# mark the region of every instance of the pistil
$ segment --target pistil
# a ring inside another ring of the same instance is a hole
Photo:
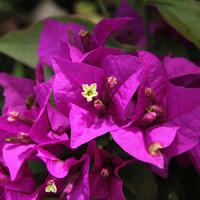
[[[84,51],[87,52],[90,50],[90,40],[91,38],[89,32],[87,30],[81,29],[79,33],[83,47]]]

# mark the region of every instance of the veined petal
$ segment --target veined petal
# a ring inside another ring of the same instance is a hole
[[[71,128],[71,146],[72,148],[76,148],[83,144],[84,144],[99,136],[101,136],[112,130],[116,128],[112,121],[109,121],[109,118],[100,118],[94,113],[92,113],[88,111],[73,104],[71,104],[71,108],[70,112],[69,117]]]
[[[70,31],[73,32],[73,40],[77,43],[75,44],[81,46],[81,43],[79,34],[80,30],[85,29],[84,26],[74,23],[62,23],[56,20],[49,19],[47,20],[46,20],[44,24],[44,28],[40,36],[39,47],[38,51],[40,62],[47,64],[51,66],[52,66],[52,58],[54,57],[65,58],[63,59],[67,58],[62,55],[70,54],[69,49],[70,51],[70,47],[67,47],[65,54],[60,50],[62,49],[63,51],[63,43],[70,43],[70,34],[66,34]],[[67,56],[70,57],[70,55]]]
[[[111,112],[114,114],[118,114],[119,117],[123,119],[126,119],[125,113],[127,110],[129,104],[134,94],[138,88],[140,81],[138,76],[139,72],[138,72],[129,77],[120,87],[116,92],[113,97],[112,99],[110,111]]]
[[[35,146],[34,144],[26,145],[10,144],[6,144],[3,149],[3,159],[5,162],[9,170],[11,178],[12,181],[16,179],[20,169],[22,165],[25,161],[27,159],[28,159],[31,154],[35,151],[34,146]]]
[[[5,113],[8,111],[9,107],[13,107],[20,106],[24,108],[26,108],[26,106],[25,101],[28,96],[33,95],[33,88],[35,84],[36,83],[32,80],[23,78],[18,78],[4,73],[0,73],[0,84],[4,89],[5,103],[3,109],[3,113]]]
[[[200,68],[196,65],[185,58],[181,57],[169,58],[171,57],[166,57],[164,60],[164,65],[167,71],[168,76],[170,79],[191,74],[200,74]]]
[[[144,134],[140,129],[134,128],[128,128],[124,129],[119,129],[116,131],[111,131],[111,134],[114,141],[125,151],[132,156],[141,161],[142,161],[155,165],[160,168],[163,168],[164,166],[164,159],[162,154],[161,153],[157,155],[153,156],[150,153],[146,144],[145,138],[143,134]]]
[[[104,46],[105,43],[108,38],[114,31],[118,29],[124,24],[133,19],[128,17],[122,17],[124,18],[108,19],[104,19],[99,22],[95,27],[92,35],[94,40],[98,47],[99,46]]]
[[[153,143],[158,142],[160,145],[161,143],[162,148],[164,148],[168,146],[172,143],[175,138],[177,131],[180,128],[178,127],[170,127],[163,125],[159,126],[158,126],[147,129],[145,135],[146,133],[147,144],[149,145]]]

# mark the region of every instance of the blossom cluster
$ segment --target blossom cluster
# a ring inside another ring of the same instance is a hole
[[[105,44],[110,35],[121,40],[125,37],[126,29],[135,25],[134,19],[130,17],[120,17],[112,19],[104,19],[97,24],[90,33],[85,26],[73,22],[65,23],[50,19],[45,21],[43,30],[40,36],[38,52],[39,61],[36,70],[36,80],[31,80],[24,78],[17,78],[4,73],[0,73],[0,84],[4,89],[5,102],[0,120],[0,175],[1,199],[31,200],[42,199],[48,197],[56,197],[60,199],[78,200],[101,199],[125,199],[122,187],[123,183],[118,173],[122,169],[131,163],[138,161],[146,163],[156,173],[162,176],[167,176],[168,165],[171,158],[181,154],[187,153],[198,172],[200,172],[200,147],[199,143],[200,135],[200,89],[198,85],[198,76],[200,72],[200,68],[185,58],[167,56],[161,59],[146,50],[138,50],[135,55],[128,54],[117,48],[106,47]],[[111,143],[117,145],[127,156],[123,157],[110,147]],[[50,68],[53,72],[52,76],[45,78],[45,68]],[[143,35],[139,34],[138,44],[142,46],[145,41]],[[105,141],[103,145],[98,143],[103,137]]]

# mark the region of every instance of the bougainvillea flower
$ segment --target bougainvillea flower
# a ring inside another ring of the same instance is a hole
[[[0,144],[1,148],[2,157],[9,170],[11,177],[11,181],[16,179],[23,164],[35,151],[36,153],[36,148],[38,145],[53,144],[68,140],[67,134],[65,132],[68,126],[67,122],[68,122],[67,118],[62,115],[48,104],[48,100],[51,93],[52,87],[52,81],[45,82],[34,87],[31,85],[29,88],[30,91],[26,91],[20,95],[19,89],[24,86],[21,84],[27,84],[26,87],[28,88],[27,80],[11,77],[13,76],[8,76],[8,80],[4,80],[4,93],[6,98],[5,101],[6,107],[4,115],[0,119],[0,133],[2,131]],[[8,96],[11,95],[10,91],[17,95],[14,102]],[[30,97],[28,95],[28,101],[26,94],[31,95],[31,100],[29,103]],[[3,74],[1,74],[2,78],[7,76]],[[19,79],[19,82],[15,81]],[[14,161],[15,165],[12,165]]]
[[[198,106],[199,100],[198,95],[200,84],[199,86],[199,82],[200,68],[193,63],[189,61],[185,58],[180,57],[174,58],[166,57],[164,60],[164,65],[165,65],[168,72],[168,76],[171,78],[171,82],[176,85],[181,86],[185,88],[184,90],[189,90],[193,91],[193,100],[193,104],[189,105],[192,107],[193,105],[193,114],[199,110],[199,104]],[[200,153],[199,149],[199,144],[196,145],[196,146],[189,151],[189,155],[194,165],[198,172],[200,172],[200,164],[199,159]],[[191,118],[191,122],[194,126],[189,129],[193,128],[196,133],[200,133],[200,128],[198,125],[198,118],[194,116]],[[189,96],[190,94],[187,95],[187,93],[183,91],[184,93],[181,95],[186,95],[187,99],[189,98],[191,99],[192,97]],[[188,120],[188,118],[185,124],[187,126],[189,125]],[[188,128],[186,128],[186,131],[188,131]],[[196,120],[192,119],[195,118]],[[188,109],[188,107],[185,108]]]
[[[94,163],[92,168],[90,172],[90,197],[96,199],[118,199],[122,200],[125,199],[122,188],[122,181],[118,175],[118,170],[122,168],[129,162],[121,160],[119,157],[114,157],[108,152],[102,149],[97,148],[95,143],[91,142],[93,143],[89,143],[89,144],[87,152],[90,156]]]
[[[9,169],[12,181],[16,178],[23,163],[32,155],[37,151],[37,147],[47,145],[53,145],[57,143],[62,143],[62,142],[67,144],[68,137],[65,132],[67,127],[67,121],[65,117],[60,114],[56,114],[54,111],[54,116],[48,117],[48,112],[52,112],[48,105],[48,110],[46,109],[42,111],[36,119],[32,126],[27,131],[21,129],[18,126],[15,133],[12,128],[17,123],[7,125],[7,133],[8,133],[4,139],[1,143],[3,142],[3,146],[2,153],[3,159]],[[1,124],[9,123],[4,120]],[[15,162],[15,165],[12,163]],[[60,119],[60,121],[56,120]],[[13,122],[8,122],[11,123]]]
[[[17,180],[13,181],[10,180],[10,178],[9,173],[7,169],[3,164],[4,163],[0,163],[0,180],[1,180],[0,184],[1,192],[1,196],[0,194],[1,199],[9,199],[9,200],[13,199],[20,200],[20,199],[25,200],[32,199],[29,197],[31,197],[33,192],[36,188],[36,184],[34,179],[33,179],[29,170],[25,167],[22,171],[20,175]]]
[[[197,130],[199,130],[199,119],[197,116],[200,100],[200,90],[197,88],[187,88],[171,84],[167,78],[167,73],[166,69],[156,57],[149,53],[144,51],[140,51],[139,56],[143,69],[141,81],[136,101],[136,105],[133,116],[133,123],[131,126],[121,130],[111,131],[111,134],[116,143],[117,143],[128,153],[138,159],[155,165],[161,168],[163,168],[165,164],[164,162],[173,156],[180,154],[194,147],[198,142],[199,134]],[[192,128],[190,124],[194,124]]]
[[[130,18],[124,17],[125,18],[109,19],[104,19],[97,24],[90,35],[89,31],[83,26],[75,23],[62,23],[58,21],[54,20],[46,20],[44,24],[44,28],[41,34],[39,43],[38,54],[39,58],[39,62],[36,69],[37,79],[39,82],[43,81],[43,68],[45,64],[52,66],[52,59],[55,57],[63,58],[64,59],[74,61],[82,61],[84,58],[86,53],[99,47],[103,46],[108,38],[114,31],[118,29],[124,24],[130,20]]]
[[[52,65],[52,58],[57,57],[74,61],[78,61],[83,55],[85,53],[98,47],[103,46],[110,35],[113,31],[117,29],[122,25],[131,19],[124,17],[126,18],[110,19],[104,19],[95,26],[91,35],[89,33],[85,27],[81,25],[74,23],[62,23],[58,21],[54,20],[46,20],[44,24],[44,28],[42,32],[40,37],[38,53],[40,62],[45,64]],[[84,49],[84,45],[88,45],[88,49],[86,52]]]
[[[81,63],[74,63],[61,59],[55,59],[54,67],[55,71],[54,94],[56,104],[60,111],[68,113],[69,104],[70,102],[70,111],[69,118],[71,130],[71,146],[75,148],[91,140],[108,132],[113,129],[117,129],[116,124],[126,124],[126,119],[125,114],[134,93],[137,89],[139,84],[138,74],[139,75],[138,69],[139,65],[138,58],[127,55],[123,55],[119,56],[107,56],[102,63],[102,67],[98,68],[94,66]],[[87,83],[88,87],[84,88]]]
[[[43,160],[46,165],[49,172],[52,176],[51,180],[47,182],[46,189],[46,193],[53,192],[61,199],[67,199],[71,200],[84,199],[89,200],[90,191],[89,188],[89,167],[90,161],[89,156],[85,154],[78,160],[72,157],[64,161],[59,159],[45,150],[40,148],[37,155],[39,158]]]

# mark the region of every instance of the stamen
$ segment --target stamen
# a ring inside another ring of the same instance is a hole
[[[147,87],[145,87],[144,91],[145,95],[149,97],[150,96],[153,94],[152,89]]]
[[[79,33],[79,35],[83,37],[89,34],[88,31],[87,31],[83,29],[81,29]]]
[[[19,116],[19,112],[15,111],[11,111],[13,112],[9,112],[9,114],[7,115],[9,115],[7,119],[9,122],[12,122],[16,120],[16,118],[17,120]]]
[[[32,143],[33,142],[27,133],[21,132],[19,132],[16,136],[12,136],[5,139],[5,142],[10,143]]]
[[[109,176],[110,172],[109,168],[103,168],[100,173],[103,178],[107,178]]]
[[[117,83],[117,78],[113,76],[111,76],[107,78],[107,82],[110,88],[113,88]]]
[[[140,125],[145,128],[146,127],[156,120],[157,116],[156,112],[147,112],[140,121]]]
[[[32,141],[28,134],[23,132],[19,132],[17,136],[17,138],[20,142],[27,143]]]
[[[70,171],[70,175],[68,177],[67,181],[66,186],[60,197],[60,199],[61,199],[65,198],[63,197],[71,193],[74,187],[75,183],[79,178],[80,177],[82,172],[80,171],[80,167],[76,167],[74,168]]]
[[[94,107],[99,110],[104,110],[105,109],[105,105],[103,103],[100,99],[96,99],[93,103]]]
[[[153,104],[157,104],[157,99],[153,92],[152,88],[146,87],[145,86],[144,93],[148,98],[149,96],[149,98]]]
[[[97,87],[96,83],[94,83],[90,85],[86,84],[82,84],[82,88],[83,90],[82,94],[84,98],[85,97],[88,102],[91,102],[95,96],[96,97],[98,94],[97,90],[96,92]]]
[[[146,109],[147,112],[140,121],[140,125],[145,128],[146,127],[150,125],[151,123],[155,122],[157,123],[163,120],[164,112],[163,108],[160,106],[157,105],[153,105],[151,106]]]
[[[66,192],[64,193],[69,194],[72,192],[74,185],[71,183],[70,183],[66,186],[65,191]]]
[[[5,138],[5,142],[10,143],[15,142],[16,141],[16,137],[7,137],[9,138]]]
[[[153,156],[158,155],[159,154],[161,149],[163,148],[161,144],[157,142],[153,143],[149,146],[149,153]]]
[[[12,111],[7,114],[9,115],[7,119],[9,122],[13,122],[13,121],[17,120],[27,123],[31,125],[33,125],[35,121],[32,119],[25,117],[21,115],[20,114],[20,113],[16,111]]]
[[[88,31],[83,29],[81,29],[79,33],[82,43],[85,53],[86,52],[90,50],[90,35]]]
[[[149,109],[157,114],[157,116],[163,116],[164,115],[164,111],[162,107],[157,105],[153,105],[149,107]]]
[[[76,46],[76,42],[74,30],[70,29],[67,30],[67,31],[69,39],[69,41],[72,45]]]
[[[49,180],[46,187],[45,188],[45,192],[50,193],[50,192],[55,193],[57,193],[57,188],[55,182],[53,180]]]

